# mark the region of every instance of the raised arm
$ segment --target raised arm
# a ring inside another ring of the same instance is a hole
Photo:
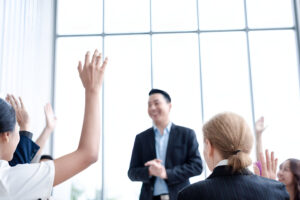
[[[20,130],[19,135],[20,133],[20,141],[14,153],[13,158],[9,163],[10,166],[14,166],[18,164],[21,164],[30,163],[33,158],[36,154],[40,147],[31,140],[32,136],[32,132],[29,132],[30,124],[30,119],[27,111],[20,96],[17,100],[13,95],[7,95],[6,97],[6,101],[10,103],[14,109],[16,113],[16,117]]]
[[[260,159],[260,153],[263,153],[262,135],[262,134],[265,129],[264,122],[264,117],[261,117],[256,121],[255,126],[255,131],[256,147],[256,160],[259,161]]]
[[[53,131],[55,128],[57,119],[54,114],[52,107],[50,103],[48,103],[44,106],[44,110],[46,121],[46,125],[39,137],[37,138],[36,142],[40,147],[39,152],[38,150],[37,155],[40,155],[42,152],[45,145],[50,135]]]
[[[276,180],[277,169],[278,159],[274,157],[274,152],[271,152],[271,155],[270,155],[268,150],[265,150],[265,158],[262,151],[261,153],[260,151],[259,155],[259,159],[261,163],[261,173],[259,169],[256,165],[252,166],[254,167],[254,173],[259,176],[259,175],[264,177]]]
[[[58,159],[54,160],[55,167],[55,171],[54,186],[68,179],[76,174],[80,172],[92,164],[97,161],[98,157],[100,137],[100,108],[99,95],[103,80],[105,68],[107,63],[107,59],[104,60],[103,64],[101,64],[101,53],[100,55],[96,49],[91,59],[89,51],[86,53],[84,67],[79,61],[78,69],[81,80],[85,89],[85,108],[84,117],[81,135],[79,144],[77,150]]]

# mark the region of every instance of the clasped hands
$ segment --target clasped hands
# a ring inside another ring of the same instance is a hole
[[[161,164],[162,162],[162,161],[158,159],[154,159],[152,160],[151,160],[145,163],[145,166],[148,166],[149,174],[151,176],[156,176],[161,178],[162,179],[167,179],[167,175],[165,167]]]

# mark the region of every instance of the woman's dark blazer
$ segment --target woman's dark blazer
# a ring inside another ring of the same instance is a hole
[[[219,166],[214,169],[213,172],[206,180],[195,183],[185,188],[180,192],[178,196],[178,200],[289,200],[289,196],[283,184],[277,181],[270,179],[265,178],[252,174],[249,170],[245,169],[239,172],[232,173],[230,168],[227,166]]]

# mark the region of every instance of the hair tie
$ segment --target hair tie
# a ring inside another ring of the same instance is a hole
[[[237,150],[233,152],[233,155],[239,154],[238,153],[242,150]]]

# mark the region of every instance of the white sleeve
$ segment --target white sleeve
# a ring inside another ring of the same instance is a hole
[[[10,167],[8,166],[4,168],[1,167],[1,175],[0,196],[0,200],[4,199],[17,200],[21,199],[24,200],[33,200],[37,199],[42,198],[42,199],[50,197],[53,185],[54,178],[55,172],[54,161],[49,161],[45,162],[32,164],[21,164],[14,167]]]

